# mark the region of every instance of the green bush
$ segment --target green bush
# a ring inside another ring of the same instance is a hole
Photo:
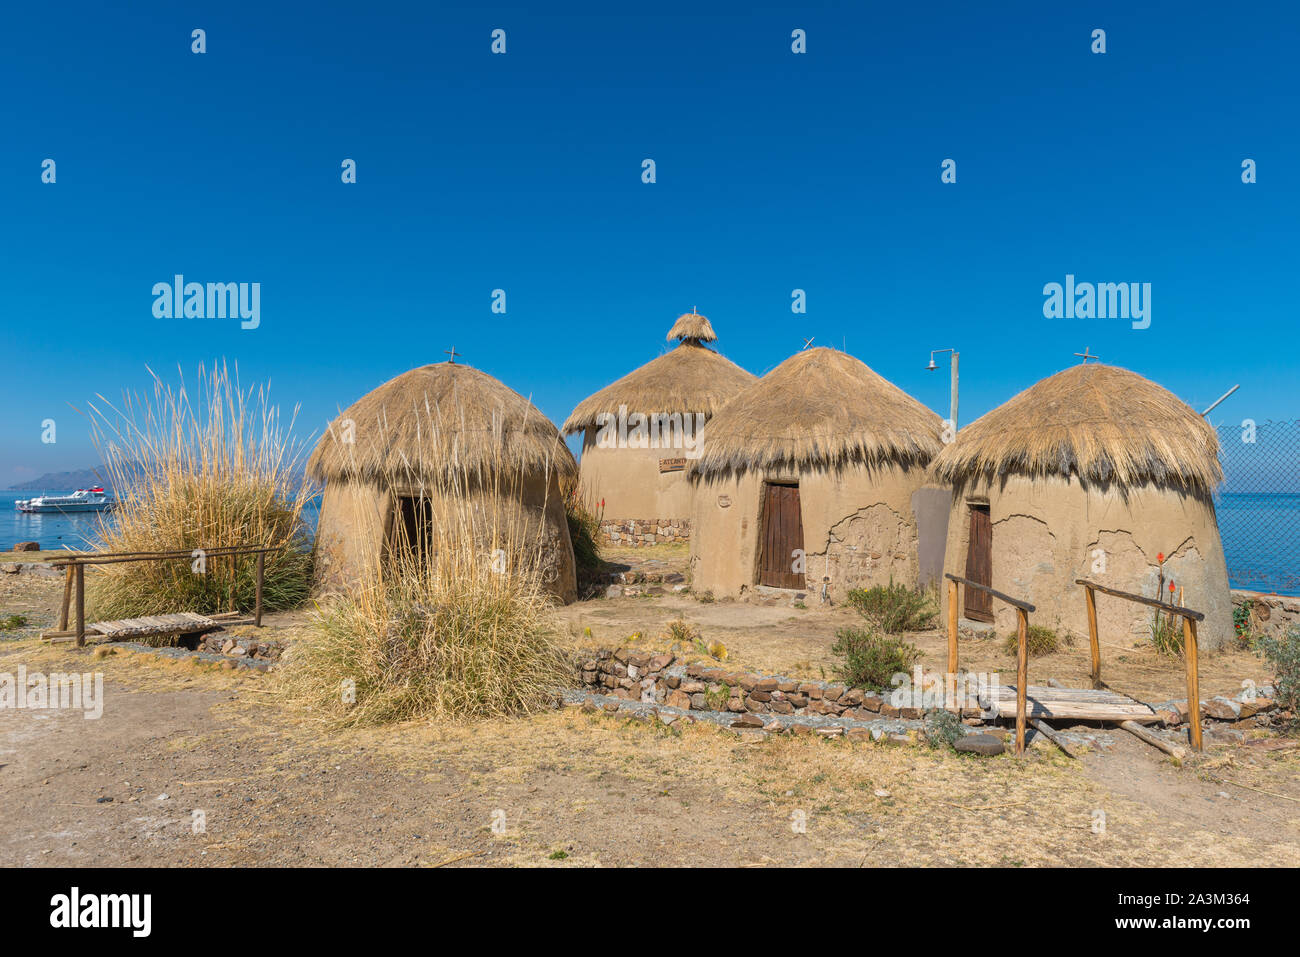
[[[935,709],[926,713],[924,721],[924,732],[928,743],[932,748],[947,747],[952,747],[956,741],[965,736],[965,730],[959,717],[952,712],[942,709]]]
[[[1062,643],[1069,644],[1068,640],[1062,641],[1052,629],[1036,625],[1030,625],[1027,630],[1026,643],[1029,657],[1033,658],[1051,654],[1057,651]],[[1003,648],[1006,654],[1014,656],[1018,654],[1018,633],[1011,633],[1004,638]]]
[[[922,656],[916,647],[898,638],[884,636],[872,629],[845,627],[836,632],[836,641],[831,650],[833,654],[843,659],[843,663],[834,667],[837,675],[852,686],[874,691],[890,690],[892,676],[900,672],[906,673]]]
[[[1284,637],[1262,634],[1256,639],[1256,649],[1262,653],[1275,672],[1275,699],[1280,706],[1292,712],[1294,716],[1292,727],[1300,726],[1300,627],[1292,627]]]
[[[885,632],[893,634],[927,629],[938,615],[938,609],[928,593],[890,581],[889,586],[875,586],[869,589],[853,589],[848,594],[848,600],[862,615]]]

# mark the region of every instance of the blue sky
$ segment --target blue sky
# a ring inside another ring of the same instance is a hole
[[[1239,381],[1243,388],[1212,417],[1217,423],[1297,417],[1296,231],[1300,221],[1299,8],[1286,4],[1200,10],[1180,4],[1035,3],[817,6],[658,4],[621,15],[569,5],[440,9],[420,3],[317,3],[294,12],[267,3],[142,3],[9,6],[0,36],[0,87],[6,91],[0,166],[0,252],[6,359],[0,379],[0,485],[94,462],[87,426],[67,405],[148,387],[147,366],[166,374],[224,357],[300,414],[302,438],[374,386],[451,348],[533,400],[557,422],[583,397],[663,351],[667,326],[693,305],[713,319],[723,353],[759,375],[798,349],[806,336],[848,350],[935,410],[947,413],[948,376],[922,371],[932,349],[956,346],[962,353],[962,419],[966,424],[1083,351],[1150,376],[1199,408]],[[196,282],[261,282],[261,326],[243,331],[236,320],[155,319],[151,287],[179,273]],[[1072,273],[1081,281],[1152,283],[1150,329],[1119,320],[1043,318],[1043,287]],[[506,29],[507,55],[490,53],[492,29]],[[58,443],[41,443],[42,419],[57,420]],[[791,53],[792,29],[807,30],[807,54]],[[1107,53],[1090,53],[1092,29],[1106,29]],[[1258,183],[1241,183],[1242,159],[1258,162]],[[357,160],[357,184],[339,181],[344,158]],[[207,53],[191,54],[192,29],[206,29]],[[807,314],[791,314],[794,288],[807,290]],[[940,183],[940,163],[956,160],[957,183]],[[490,312],[494,288],[507,291],[506,315]],[[642,159],[656,160],[657,183],[641,183]],[[43,159],[56,160],[57,183],[41,183]]]

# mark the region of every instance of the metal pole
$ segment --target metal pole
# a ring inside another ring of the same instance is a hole
[[[951,414],[952,428],[954,435],[959,428],[958,423],[958,383],[959,377],[958,366],[959,354],[955,349],[952,354],[951,365]]]
[[[1236,384],[1201,413],[1203,417],[1207,415],[1215,408],[1229,397],[1240,388],[1240,384]]]

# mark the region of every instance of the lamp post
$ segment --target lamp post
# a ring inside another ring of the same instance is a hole
[[[934,371],[938,368],[935,359],[936,354],[947,352],[951,354],[951,391],[950,414],[951,431],[954,437],[958,429],[958,391],[959,369],[959,353],[954,349],[939,349],[931,351],[929,364],[925,367],[927,371]]]

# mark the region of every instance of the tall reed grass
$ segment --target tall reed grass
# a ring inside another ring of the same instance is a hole
[[[383,560],[359,585],[319,605],[311,638],[296,644],[287,657],[285,679],[290,697],[318,714],[331,726],[373,725],[413,719],[520,715],[553,707],[557,689],[573,682],[574,666],[560,647],[551,614],[554,565],[544,557],[555,546],[540,516],[514,499],[510,480],[461,488],[456,480],[443,480],[417,497],[425,518],[413,539],[404,524],[395,520]]]
[[[307,598],[311,584],[310,540],[302,514],[313,492],[300,476],[304,448],[292,438],[294,415],[285,427],[265,385],[243,389],[224,362],[208,370],[201,365],[193,394],[182,381],[173,387],[153,373],[152,395],[127,394],[119,408],[102,397],[89,405],[93,439],[104,463],[118,506],[98,527],[98,545],[104,550],[129,552],[182,551],[257,543],[276,547],[265,559],[264,607],[269,610],[295,606]],[[165,560],[104,565],[86,584],[90,614],[104,620],[180,611],[210,612],[252,607],[255,590],[253,555],[230,558]]]

